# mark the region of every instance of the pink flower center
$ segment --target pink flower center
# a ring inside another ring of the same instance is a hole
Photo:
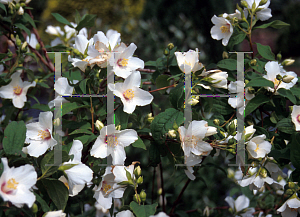
[[[300,122],[300,114],[299,114],[296,119],[298,122],[299,124]]]
[[[38,137],[39,135],[41,139],[43,139],[47,140],[51,138],[51,135],[48,129],[44,130],[39,130],[38,133]]]
[[[117,65],[120,67],[124,67],[128,65],[128,59],[124,58],[121,58],[123,59],[119,59],[117,62]]]
[[[20,182],[15,182],[17,181],[13,178],[9,179],[7,182],[3,182],[1,186],[1,191],[5,193],[6,194],[12,194],[14,190],[16,190],[19,183]]]
[[[18,86],[14,86],[13,88],[14,94],[19,95],[22,93],[22,88],[21,87],[17,85]]]
[[[106,184],[106,181],[103,181],[102,184],[101,190],[105,192],[106,195],[107,193],[110,189],[112,189],[111,184],[110,186],[107,182]]]
[[[134,91],[131,89],[127,89],[123,94],[124,98],[127,100],[131,100],[134,96]]]

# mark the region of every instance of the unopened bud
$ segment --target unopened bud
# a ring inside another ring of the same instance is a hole
[[[23,7],[20,7],[17,12],[18,15],[23,15],[24,14],[24,10]]]
[[[258,162],[254,161],[251,162],[251,167],[255,168],[256,167],[258,166]]]
[[[291,189],[287,189],[285,193],[288,195],[291,195],[295,192]]]
[[[193,106],[197,104],[198,103],[200,103],[198,102],[200,101],[195,98],[191,98],[189,102],[188,103]]]
[[[242,0],[241,3],[242,6],[246,8],[248,7],[248,3],[244,0]]]
[[[31,208],[31,209],[34,214],[38,212],[38,207],[36,203],[34,203]]]
[[[232,132],[236,131],[237,119],[234,120],[229,123],[227,130],[228,128],[229,133],[234,133]]]
[[[27,3],[21,3],[21,7],[25,7]],[[29,0],[29,2],[30,2],[30,1]]]
[[[159,195],[163,194],[162,193],[162,188],[159,188],[158,192],[156,193]]]
[[[247,92],[251,94],[254,94],[255,93],[255,89],[253,87],[249,87]]]
[[[143,177],[141,176],[137,179],[136,183],[138,184],[142,184],[143,182]]]
[[[228,52],[224,51],[223,50],[222,57],[224,59],[228,59],[229,57],[229,56]]]
[[[285,59],[281,64],[284,66],[288,66],[293,64],[295,61],[294,59]]]
[[[237,2],[236,7],[239,12],[242,12],[243,10],[238,4]]]
[[[255,0],[252,5],[252,11],[254,12],[256,9],[256,5]]]
[[[141,175],[142,171],[140,167],[141,166],[137,166],[134,170],[134,174],[137,178],[138,177]]]
[[[259,4],[259,6],[265,5],[266,4],[268,0],[261,0]]]
[[[210,210],[208,206],[206,206],[203,212],[203,216],[209,217],[210,213]]]
[[[21,5],[18,3],[15,5],[15,9],[18,10],[19,10],[19,9]]]
[[[290,75],[286,75],[284,76],[283,77],[283,82],[288,83],[290,83],[295,77]]]
[[[29,44],[25,41],[22,45],[21,50],[24,54],[25,53],[27,52],[27,44]]]
[[[259,173],[259,174],[262,178],[266,178],[267,177],[267,173],[266,169],[262,168],[261,169]]]
[[[174,130],[178,130],[179,127],[178,126],[176,123],[177,122],[174,122],[173,127]]]
[[[153,121],[154,117],[152,117],[152,113],[149,113],[147,116],[147,121],[150,123]]]
[[[168,49],[171,50],[174,48],[174,44],[173,43],[169,43],[168,45]]]
[[[227,151],[233,154],[236,154],[236,150],[232,148],[228,148],[230,149],[226,149]]]
[[[140,198],[142,202],[145,202],[146,200],[146,196],[147,196],[144,190],[143,189],[140,193]]]
[[[176,138],[177,134],[176,136],[176,131],[174,130],[169,130],[168,132],[168,136],[171,138]]]
[[[252,59],[250,62],[251,65],[254,66],[257,64],[257,60],[256,59]]]
[[[121,130],[121,125],[118,125],[114,128],[117,130]]]
[[[288,187],[291,189],[295,189],[296,185],[294,182],[288,182]]]
[[[281,79],[282,81],[282,76],[279,74],[277,74],[276,77],[276,79],[280,81]]]
[[[141,201],[140,195],[136,194],[133,196],[133,200],[137,203],[140,203]]]
[[[228,140],[228,145],[230,146],[234,144],[235,144],[236,140],[233,138],[232,138]]]
[[[167,49],[164,50],[164,54],[165,56],[169,55],[169,50]]]
[[[281,53],[278,53],[277,55],[277,59],[279,62],[282,58],[282,57]]]
[[[16,38],[16,44],[19,48],[21,46],[22,42],[19,38]]]
[[[218,119],[214,119],[213,122],[215,125],[219,126],[220,124],[220,120]]]
[[[96,129],[99,131],[104,127],[104,124],[99,120],[97,120],[95,124]]]

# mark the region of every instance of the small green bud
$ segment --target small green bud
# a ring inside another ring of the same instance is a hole
[[[34,203],[31,208],[31,209],[34,214],[38,212],[38,207],[36,203]]]
[[[294,194],[294,190],[290,189],[287,189],[285,193],[288,195],[290,195]]]
[[[141,175],[137,180],[136,184],[137,183],[138,184],[142,184],[143,182],[143,177]]]
[[[235,136],[237,133],[237,131],[235,131],[230,135]]]
[[[164,55],[167,56],[169,55],[169,50],[167,49],[164,50]]]
[[[259,6],[265,5],[266,4],[268,0],[261,0],[259,4]]]
[[[242,0],[241,3],[242,6],[246,8],[248,7],[248,3],[244,0]]]
[[[296,185],[294,182],[288,182],[288,187],[291,189],[295,189]]]
[[[259,173],[260,176],[264,178],[268,177],[267,176],[267,172],[265,168],[261,168],[261,169]]]
[[[254,66],[257,64],[257,60],[256,59],[252,59],[250,62],[251,65]]]
[[[158,192],[156,193],[159,195],[163,194],[162,193],[162,188],[159,188]]]
[[[256,161],[252,161],[251,163],[251,167],[255,168],[256,167],[258,166],[258,162]]]
[[[169,130],[168,132],[168,136],[171,138],[176,138],[177,136],[176,131],[174,130]]]
[[[141,201],[141,199],[139,195],[137,194],[136,193],[133,197],[133,199],[136,203],[140,203]]]
[[[97,120],[95,124],[96,129],[99,131],[104,127],[104,124],[99,120]]]
[[[236,131],[236,120],[232,121],[231,121],[228,127],[228,129],[229,133],[234,133],[232,132]]]
[[[230,149],[226,149],[227,151],[233,154],[236,154],[236,150],[232,148],[228,148]]]
[[[256,9],[256,5],[255,0],[252,5],[252,10],[254,13]]]
[[[17,36],[16,40],[16,44],[19,48],[21,46],[22,42]]]
[[[137,178],[138,177],[141,175],[142,171],[140,167],[141,166],[137,166],[134,170],[134,174]]]
[[[15,9],[18,10],[19,10],[19,9],[21,5],[18,3],[15,5]]]
[[[219,126],[220,124],[220,120],[218,119],[214,119],[213,122],[215,125]]]
[[[228,52],[224,51],[223,50],[222,57],[224,59],[228,59],[229,57],[229,56]]]
[[[277,74],[276,77],[276,79],[280,81],[281,79],[282,81],[282,76],[279,74]]]
[[[285,59],[281,64],[284,66],[288,66],[293,64],[295,61],[294,59]]]
[[[174,48],[174,44],[173,43],[169,43],[168,45],[168,49],[171,50]]]
[[[230,146],[234,144],[235,144],[236,140],[233,138],[232,138],[228,140],[228,145]]]
[[[243,10],[238,4],[237,2],[236,7],[239,12],[242,12]]]
[[[255,89],[253,87],[249,87],[248,89],[248,93],[253,94],[255,94]]]
[[[142,202],[145,202],[146,200],[146,196],[147,196],[144,190],[143,189],[140,193],[140,198]]]
[[[177,131],[179,127],[178,126],[176,123],[177,122],[174,122],[173,127],[173,129]]]
[[[283,82],[288,83],[290,83],[295,77],[290,75],[286,75],[284,76],[283,77]]]
[[[27,44],[29,44],[25,41],[22,45],[21,50],[24,54],[25,53],[27,52]]]
[[[231,207],[228,209],[230,213],[233,213],[233,209]]]
[[[25,7],[27,5],[25,3],[21,3],[21,7]]]
[[[63,171],[64,171],[73,167],[77,165],[78,164],[67,164],[60,166],[58,169],[58,170]]]
[[[245,81],[245,85],[247,85],[249,82],[250,81],[246,79]]]
[[[282,58],[282,57],[281,53],[278,53],[277,55],[277,59],[279,62]]]
[[[147,118],[147,120],[149,123],[153,123],[152,122],[154,118],[152,115],[152,113],[148,113]]]
[[[127,127],[130,128],[134,125],[133,124],[131,121],[130,123],[128,123]]]

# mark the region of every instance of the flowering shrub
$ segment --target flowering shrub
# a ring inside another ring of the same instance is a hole
[[[164,51],[164,56],[154,61],[144,61],[134,56],[137,46],[133,43],[128,45],[121,41],[121,34],[114,30],[109,30],[106,34],[97,30],[92,38],[91,32],[95,19],[94,15],[87,14],[76,18],[76,23],[70,22],[56,12],[52,14],[58,22],[64,25],[64,31],[58,26],[47,26],[46,32],[57,37],[52,41],[51,46],[45,46],[37,31],[28,1],[14,0],[0,0],[1,15],[0,32],[10,45],[6,53],[1,53],[0,73],[1,119],[0,138],[1,144],[0,211],[3,216],[108,216],[126,217],[201,216],[271,216],[296,217],[300,211],[299,187],[300,175],[300,90],[296,73],[286,71],[284,67],[293,63],[292,59],[281,61],[280,53],[276,57],[269,46],[256,43],[251,38],[253,30],[261,28],[283,28],[289,25],[281,21],[266,21],[271,17],[270,0],[243,0],[234,13],[212,17],[211,37],[221,41],[229,52],[224,52],[221,60],[213,67],[200,64],[198,49],[180,52],[171,42]],[[207,192],[196,191],[201,184],[216,192],[208,178],[212,170],[225,174],[227,182],[224,192],[210,199]],[[233,48],[246,39],[252,49],[248,52],[238,52]],[[59,51],[68,52],[67,61],[61,61],[65,57]],[[191,191],[187,190],[193,182],[197,186]],[[47,50],[56,54],[52,60]],[[256,44],[258,53],[254,55],[253,48]],[[32,118],[29,111],[38,111]],[[39,68],[34,67],[38,62]]]

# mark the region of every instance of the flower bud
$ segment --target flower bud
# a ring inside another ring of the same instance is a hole
[[[159,188],[158,192],[156,193],[159,195],[163,194],[162,193],[162,188]]]
[[[282,81],[282,76],[279,74],[277,74],[276,77],[276,79],[280,81],[281,79]]]
[[[236,150],[232,148],[228,148],[230,149],[226,149],[227,151],[233,154],[236,154]]]
[[[58,170],[63,171],[67,170],[77,165],[78,164],[67,164],[60,166],[58,169]]]
[[[295,192],[291,189],[287,189],[285,193],[288,195],[291,195]]]
[[[252,161],[251,163],[251,167],[255,168],[256,167],[258,166],[258,162],[256,161]]]
[[[174,130],[178,130],[179,127],[178,126],[176,123],[177,122],[174,122],[173,127]]]
[[[268,0],[261,0],[259,4],[259,6],[265,5],[266,4]]]
[[[243,10],[238,4],[237,2],[236,7],[239,12],[242,12]]]
[[[256,5],[255,0],[252,5],[252,10],[254,13],[256,9]]]
[[[15,9],[18,10],[19,10],[20,6],[20,4],[18,2],[15,6]]]
[[[136,184],[137,183],[138,184],[142,184],[143,182],[143,177],[141,175],[137,180]]]
[[[99,131],[104,127],[104,124],[99,120],[97,120],[95,124],[96,129]]]
[[[281,64],[284,66],[288,66],[293,64],[295,61],[294,59],[285,59]]]
[[[250,62],[251,65],[254,66],[257,64],[257,60],[256,59],[252,59]]]
[[[139,195],[137,194],[136,193],[133,197],[133,199],[136,203],[140,203],[141,201],[141,199]]]
[[[255,89],[253,87],[249,87],[247,91],[249,92],[247,93],[254,94],[255,93]]]
[[[31,209],[34,214],[38,212],[38,207],[36,203],[34,203],[31,208]]]
[[[176,131],[174,130],[169,130],[168,132],[168,136],[171,138],[176,138],[177,134],[176,136]]]
[[[267,176],[267,172],[265,168],[261,168],[261,169],[259,173],[259,174],[262,178],[266,178]]]
[[[152,122],[154,118],[153,116],[152,118],[152,113],[149,113],[147,116],[147,120],[149,123],[153,123]]]
[[[242,0],[241,3],[242,6],[246,8],[248,7],[248,3],[244,0]]]
[[[294,182],[288,182],[288,187],[291,189],[295,189],[296,185]]]
[[[230,146],[234,144],[235,144],[236,140],[233,138],[232,138],[228,140],[228,145]]]
[[[199,104],[199,100],[197,98],[193,97],[192,97],[188,103],[193,106],[197,104],[198,102]]]
[[[214,119],[213,122],[215,125],[219,126],[220,124],[220,120],[218,119]]]
[[[286,75],[284,76],[283,77],[283,82],[288,83],[290,83],[295,77],[290,75]]]
[[[278,53],[277,55],[277,59],[279,62],[282,58],[282,57],[281,53]]]
[[[134,170],[134,174],[137,178],[138,177],[140,176],[142,172],[140,166],[137,166]]]
[[[24,14],[24,10],[23,7],[20,7],[17,12],[18,15],[23,15]]]
[[[228,52],[224,51],[223,50],[222,57],[224,59],[228,59],[229,57],[229,56]]]
[[[231,121],[228,126],[227,129],[229,133],[234,133],[232,132],[236,131],[237,120],[236,119],[232,121]]]
[[[21,52],[26,53],[27,51],[27,44],[29,44],[25,41],[22,45],[21,50]]]
[[[143,189],[140,193],[140,198],[142,202],[145,202],[146,200],[146,194],[144,190]]]
[[[16,44],[19,48],[21,46],[22,42],[17,36],[16,40]]]
[[[168,49],[171,50],[174,48],[174,44],[173,43],[169,43],[168,45]]]
[[[121,125],[118,125],[114,128],[117,130],[121,130]]]
[[[169,55],[169,50],[167,49],[164,50],[164,55],[167,56]]]
[[[27,3],[21,3],[21,7],[25,7]],[[29,1],[30,2],[32,0]],[[27,1],[28,1],[28,0],[27,0]]]

